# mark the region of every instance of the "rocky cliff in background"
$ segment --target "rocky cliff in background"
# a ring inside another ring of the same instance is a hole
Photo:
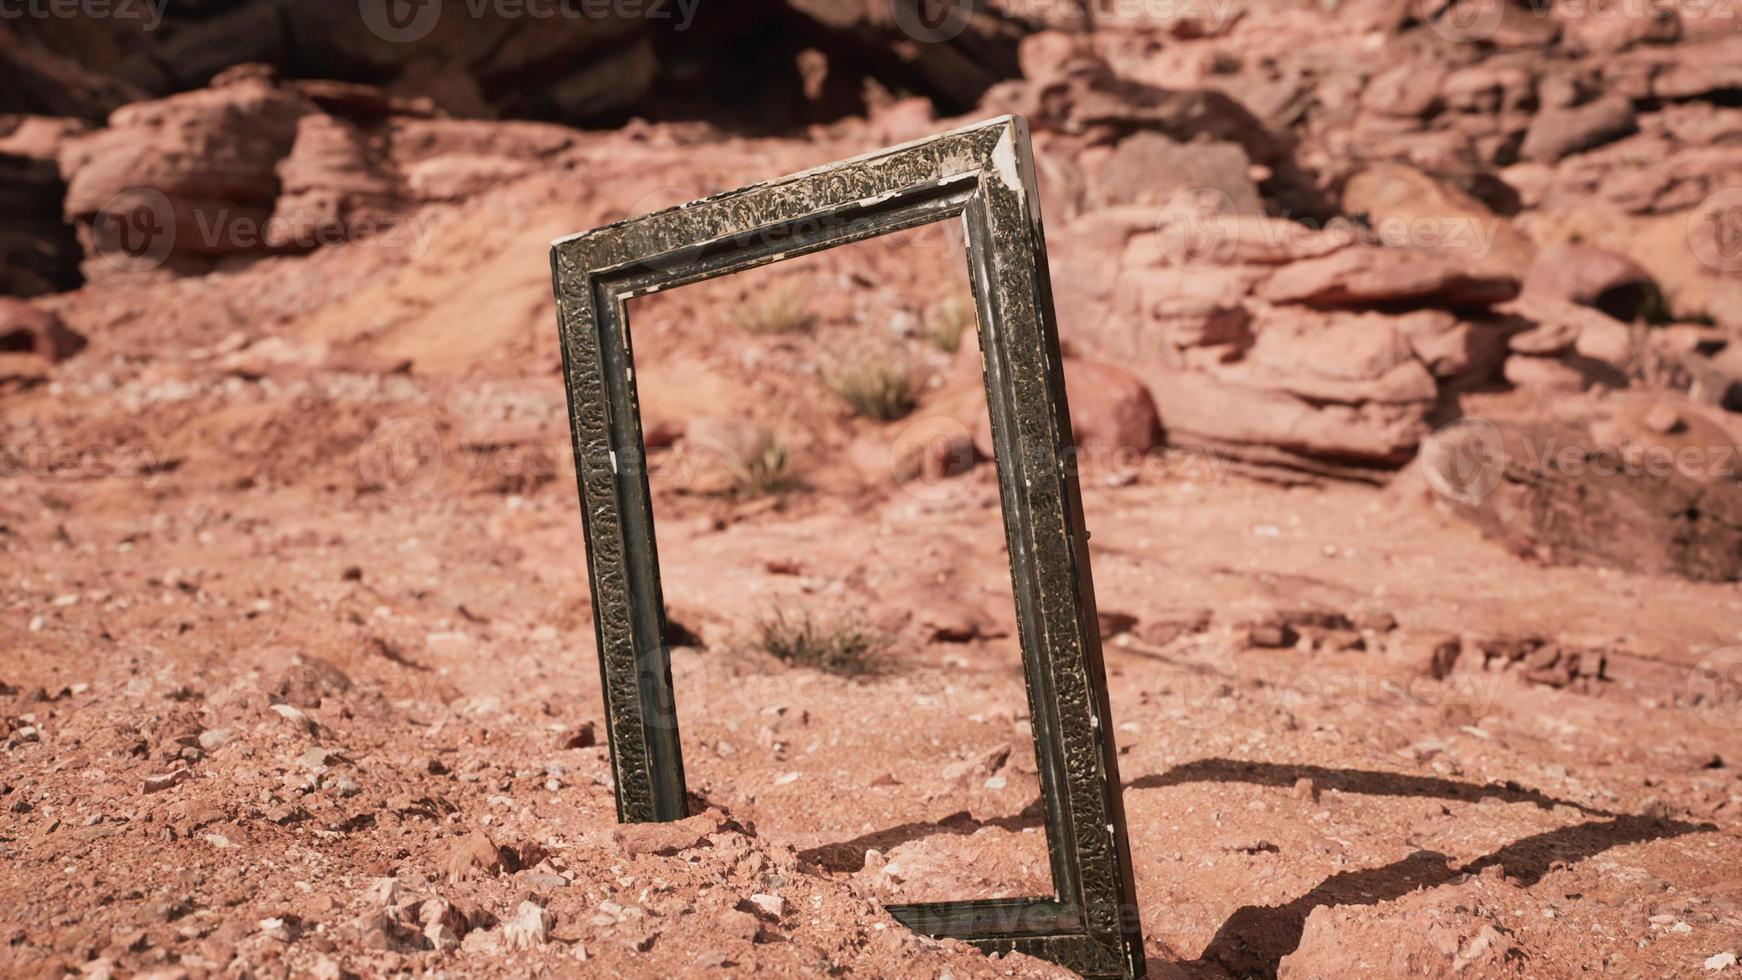
[[[703,10],[683,30],[658,20],[474,18],[456,8],[406,41],[349,9],[239,2],[177,8],[157,31],[36,21],[0,26],[12,108],[0,149],[21,190],[7,197],[10,289],[36,293],[69,286],[75,232],[91,280],[241,272],[261,261],[412,233],[450,208],[488,209],[509,198],[604,205],[613,218],[937,130],[961,118],[1019,111],[1033,123],[1063,340],[1075,354],[1122,364],[1149,389],[1170,444],[1212,450],[1267,473],[1385,482],[1435,430],[1491,395],[1510,395],[1542,414],[1581,409],[1580,432],[1614,419],[1613,392],[1653,393],[1678,417],[1725,430],[1742,404],[1742,107],[1742,40],[1728,14],[1569,4],[1362,2],[1207,7],[1132,20],[1078,8],[978,13],[941,41],[894,17],[883,3],[749,4],[728,22]],[[667,120],[600,132],[502,115],[600,123],[635,112]],[[534,311],[525,330],[544,329],[544,286],[531,274],[514,308]],[[1725,514],[1736,481],[1718,480],[1702,513]],[[410,247],[370,258],[389,269],[425,256]],[[1547,506],[1517,508],[1499,527],[1553,514]],[[466,268],[465,247],[448,240],[441,262]],[[785,127],[806,140],[746,135]]]
[[[536,118],[584,125],[617,124],[632,116],[699,120],[768,133],[859,112],[892,91],[926,95],[947,112],[969,111],[989,86],[1017,74],[1016,46],[1023,26],[988,6],[936,41],[921,42],[903,31],[889,4],[875,0],[747,0],[726,5],[677,0],[613,4],[560,0],[502,3],[369,0],[333,4],[264,0],[208,0],[165,5],[161,20],[147,4],[117,5],[124,13],[104,18],[10,18],[0,22],[0,111],[101,119],[123,104],[200,88],[239,63],[265,63],[288,78],[345,80],[379,85],[392,93],[425,97],[445,113],[476,118]]]

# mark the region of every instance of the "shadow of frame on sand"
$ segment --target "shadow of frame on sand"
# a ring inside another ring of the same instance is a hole
[[[1499,866],[1523,887],[1535,886],[1553,867],[1579,862],[1615,847],[1717,830],[1717,826],[1610,812],[1557,798],[1515,783],[1483,784],[1397,773],[1227,759],[1201,759],[1127,782],[1126,789],[1142,790],[1202,782],[1247,783],[1284,789],[1307,777],[1319,788],[1359,794],[1532,804],[1547,811],[1565,805],[1595,820],[1522,838],[1465,864],[1455,866],[1447,855],[1423,849],[1388,865],[1336,873],[1286,904],[1242,907],[1230,916],[1195,960],[1152,964],[1152,975],[1276,977],[1281,959],[1298,949],[1307,917],[1318,907],[1346,905],[1375,905]],[[1042,815],[1038,799],[1013,816],[980,820],[959,812],[936,822],[913,822],[800,852],[800,858],[830,871],[849,872],[863,868],[865,847],[889,848],[937,834],[968,835],[985,826],[1013,828],[1040,825]]]

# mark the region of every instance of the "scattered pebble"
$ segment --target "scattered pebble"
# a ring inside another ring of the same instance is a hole
[[[143,789],[145,793],[154,793],[169,789],[187,780],[191,775],[191,771],[184,769],[179,769],[169,773],[148,777],[144,780]]]
[[[749,900],[761,912],[775,919],[779,919],[783,916],[785,908],[785,902],[782,896],[758,893],[751,896]]]
[[[522,901],[513,917],[502,924],[500,932],[504,945],[510,950],[525,950],[534,948],[546,942],[554,921],[552,914],[545,908],[531,901]]]
[[[1220,837],[1215,840],[1214,845],[1218,849],[1234,853],[1256,854],[1261,853],[1279,853],[1279,848],[1274,843],[1262,838]]]
[[[215,728],[202,731],[198,738],[199,747],[208,753],[213,752],[230,743],[234,737],[230,729],[226,728]]]
[[[502,862],[499,848],[491,838],[482,831],[475,831],[453,843],[445,866],[447,880],[452,884],[474,877],[492,877],[502,869]]]

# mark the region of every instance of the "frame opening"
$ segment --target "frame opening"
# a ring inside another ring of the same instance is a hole
[[[891,915],[917,931],[967,940],[989,951],[1021,950],[1091,976],[1140,976],[1143,959],[1079,490],[1073,467],[1069,417],[1026,124],[1018,116],[1002,118],[630,220],[555,242],[552,264],[594,603],[595,626],[621,821],[671,820],[686,815],[685,782],[665,634],[666,622],[625,304],[631,297],[950,217],[964,222],[984,372],[1056,897],[890,906]]]

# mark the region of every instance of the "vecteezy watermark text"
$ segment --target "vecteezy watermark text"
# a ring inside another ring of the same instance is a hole
[[[1155,222],[1156,242],[1165,263],[1192,271],[1204,271],[1234,262],[1243,243],[1272,251],[1280,249],[1318,251],[1370,241],[1388,246],[1455,251],[1474,261],[1492,256],[1504,222],[1500,217],[1468,215],[1386,216],[1363,225],[1341,217],[1322,222],[1305,216],[1242,215],[1231,195],[1216,186],[1202,186],[1179,192],[1162,207]]]
[[[0,0],[0,20],[50,19],[67,20],[81,19],[127,21],[137,21],[145,32],[155,30],[162,22],[168,0]]]
[[[529,19],[537,21],[566,20],[644,20],[670,23],[674,31],[688,30],[693,21],[701,0],[457,0],[449,0],[448,9],[460,11],[473,20],[492,18],[503,20]],[[428,36],[444,16],[444,0],[359,0],[359,11],[366,25],[377,36],[392,43],[411,43]]]
[[[1586,445],[1564,442],[1552,436],[1539,440],[1517,439],[1509,443],[1498,426],[1485,419],[1470,417],[1451,421],[1423,443],[1418,459],[1428,483],[1443,496],[1465,503],[1474,503],[1497,489],[1509,464],[1529,472],[1571,478],[1643,477],[1663,480],[1676,476],[1698,481],[1733,480],[1742,474],[1742,446],[1721,442],[1698,444],[1631,443],[1622,445]]]
[[[164,460],[151,446],[140,444],[109,446],[88,446],[27,444],[12,446],[0,446],[0,479],[26,477],[53,480],[87,480],[114,477],[144,477],[149,487],[167,467]]]
[[[116,193],[91,219],[95,251],[115,268],[132,273],[157,269],[176,251],[207,255],[275,251],[306,251],[337,244],[406,250],[413,258],[420,258],[427,252],[437,217],[424,213],[339,216],[328,212],[306,213],[296,209],[268,215],[226,207],[179,207],[164,192],[152,187],[132,187]]]
[[[1002,0],[995,6],[1000,15],[1021,21],[1052,24],[1075,22],[1158,22],[1193,21],[1203,33],[1216,34],[1242,12],[1232,0],[1093,0],[1092,4],[1076,0]],[[892,19],[905,35],[920,42],[943,43],[956,38],[968,27],[977,10],[990,10],[993,5],[986,0],[887,0]]]

